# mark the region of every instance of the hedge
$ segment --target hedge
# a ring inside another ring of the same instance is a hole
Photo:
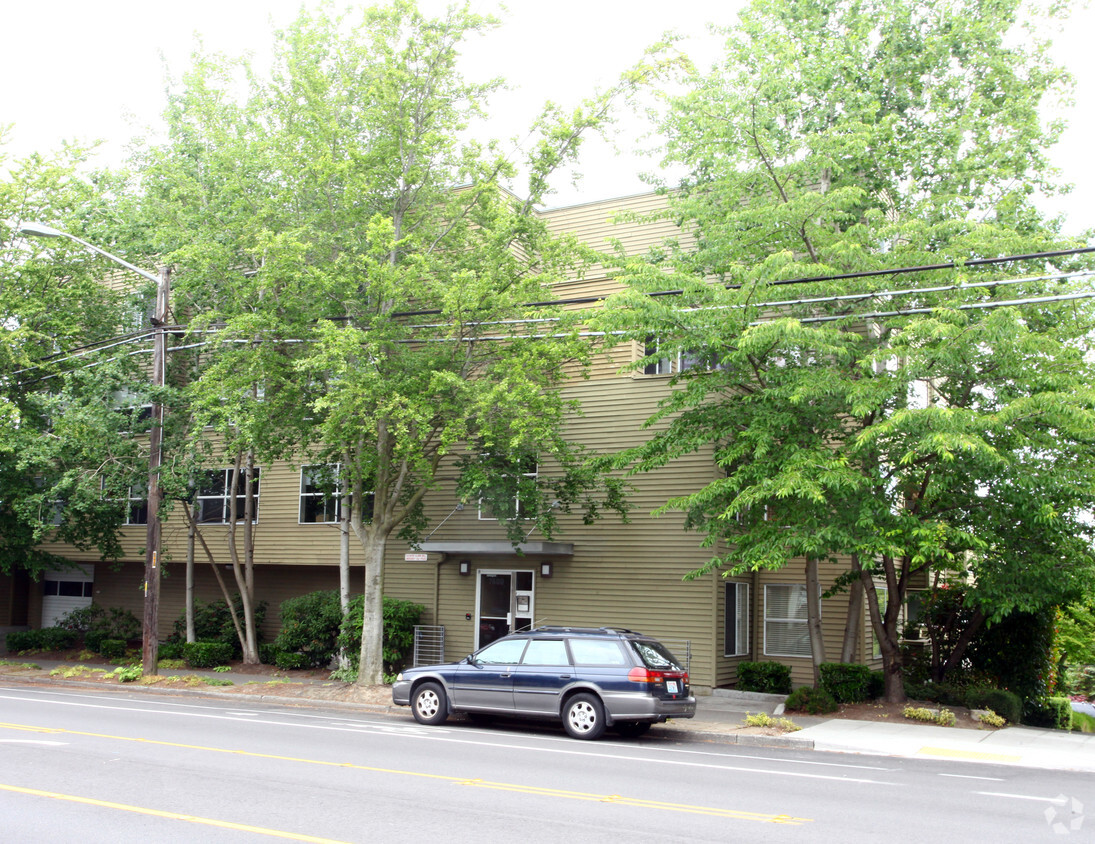
[[[791,670],[789,666],[774,662],[743,662],[738,665],[737,680],[737,690],[777,694],[788,694],[792,691],[791,682]]]
[[[222,642],[196,642],[184,644],[183,649],[188,666],[195,669],[219,667],[228,663],[233,659],[233,650],[231,646]]]
[[[830,694],[837,703],[857,703],[870,699],[871,669],[865,665],[840,663],[821,663],[820,668],[821,687]]]

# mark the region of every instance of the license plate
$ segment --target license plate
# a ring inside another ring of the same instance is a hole
[[[678,682],[674,680],[666,680],[666,686],[667,692],[671,694],[677,694],[679,690]]]

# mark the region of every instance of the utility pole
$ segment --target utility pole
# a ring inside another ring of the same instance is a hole
[[[165,324],[167,319],[170,277],[170,268],[162,267],[157,285],[156,300],[152,322],[154,331],[153,343],[152,384],[154,394],[149,441],[149,473],[147,493],[148,513],[144,589],[144,609],[142,631],[142,675],[149,676],[157,674],[158,651],[158,612],[161,572],[161,533],[159,472],[162,460],[162,429],[165,410],[158,396],[165,384],[166,350]]]

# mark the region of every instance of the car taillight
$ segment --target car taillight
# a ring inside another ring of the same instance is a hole
[[[630,670],[628,674],[628,680],[634,682],[657,684],[664,684],[666,677],[666,673],[661,671],[651,670],[645,667],[635,667]],[[672,672],[670,675],[671,679],[680,679],[684,684],[688,684],[688,674],[685,672]]]

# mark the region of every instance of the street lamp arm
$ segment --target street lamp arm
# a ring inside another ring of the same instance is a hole
[[[79,244],[91,250],[159,285],[160,278],[131,264],[123,259],[69,233],[35,222],[23,222],[16,231],[20,235],[33,237],[66,238]]]

